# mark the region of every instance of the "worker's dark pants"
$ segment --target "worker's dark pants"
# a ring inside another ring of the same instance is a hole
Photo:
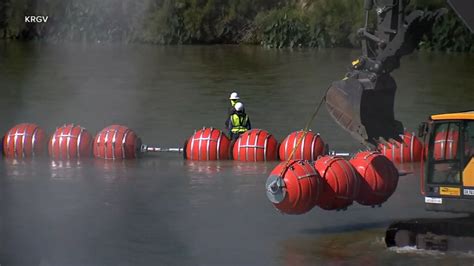
[[[237,140],[239,138],[240,134],[238,133],[234,133],[230,132],[229,134],[231,141],[233,140]]]

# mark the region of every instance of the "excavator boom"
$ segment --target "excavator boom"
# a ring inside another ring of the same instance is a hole
[[[468,28],[470,29],[471,33],[474,33],[474,3],[470,0],[448,0],[448,2],[452,8],[461,19]]]
[[[326,94],[325,101],[327,109],[336,122],[362,143],[371,148],[381,142],[399,140],[404,129],[402,123],[395,119],[394,110],[394,102],[397,85],[390,73],[400,66],[400,58],[414,51],[423,35],[429,32],[435,20],[445,13],[447,9],[441,9],[434,12],[415,10],[406,15],[407,0],[365,0],[366,25],[357,32],[362,39],[362,55],[351,64],[349,71],[344,79],[333,82]],[[444,114],[431,117],[431,123],[424,123],[425,144],[426,152],[423,163],[423,190],[427,210],[444,212],[467,213],[472,216],[458,218],[432,219],[417,219],[396,222],[391,225],[386,232],[385,240],[388,247],[395,246],[414,246],[425,249],[472,251],[474,244],[474,168],[474,111],[460,113]],[[452,8],[472,32],[474,28],[474,0],[447,0]],[[370,29],[368,25],[369,13],[375,9],[377,18],[377,29]]]
[[[399,140],[404,129],[403,124],[395,119],[394,110],[394,104],[397,85],[390,73],[399,67],[401,57],[411,53],[415,50],[423,35],[430,32],[434,21],[448,11],[444,8],[433,12],[417,10],[406,13],[406,8],[409,2],[405,0],[365,0],[366,25],[358,31],[362,44],[362,55],[357,59],[353,61],[345,78],[332,83],[326,94],[325,100],[326,106],[330,114],[337,123],[351,134],[355,139],[369,147],[373,147],[380,142]],[[471,0],[448,0],[451,6],[471,30],[474,28],[474,6]],[[368,21],[373,10],[375,10],[377,21],[377,29],[370,29]]]

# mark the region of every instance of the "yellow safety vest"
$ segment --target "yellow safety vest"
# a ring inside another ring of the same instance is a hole
[[[231,114],[231,121],[232,125],[231,132],[234,133],[242,133],[248,130],[247,127],[248,119],[248,115],[244,114],[246,115],[243,117],[238,116],[237,114],[233,114],[232,116]]]
[[[235,106],[235,105],[238,101],[239,100],[230,100],[232,108],[233,107]]]

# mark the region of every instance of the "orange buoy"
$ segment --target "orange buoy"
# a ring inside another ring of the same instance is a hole
[[[355,155],[350,161],[360,175],[361,176],[360,191],[356,201],[361,204],[370,206],[379,205],[386,201],[393,193],[396,189],[398,182],[399,175],[397,169],[389,159],[378,152],[367,151],[365,152],[361,152]]]
[[[64,125],[56,129],[55,133],[50,137],[48,148],[49,154],[52,158],[56,160],[65,159],[75,159],[83,157],[87,157],[91,155],[92,143],[92,137],[90,133],[84,128],[78,125],[68,124],[69,125]]]
[[[6,157],[13,158],[26,158],[41,154],[45,148],[45,133],[40,127],[35,124],[27,123],[23,123],[15,126],[8,131],[4,137],[3,142],[3,150]]]
[[[215,129],[211,127],[212,128],[204,128],[194,133],[186,142],[184,148],[185,153],[184,155],[185,159],[201,161],[218,160],[224,160],[229,158],[229,151],[230,141],[226,135],[222,133],[219,129]]]
[[[94,139],[93,148],[93,153],[96,158],[111,159],[129,159],[138,157],[139,151],[141,147],[141,140],[134,131],[124,126],[118,125],[112,125],[105,128],[96,135]]]
[[[356,199],[359,192],[359,186],[360,178],[357,172],[351,164],[341,157],[333,156],[325,156],[318,159],[314,164],[316,169],[322,177],[323,183],[323,188],[322,193],[317,203],[317,205],[326,210],[343,209],[352,204],[353,200]]]
[[[457,130],[450,129],[452,130],[438,132],[435,137],[434,146],[434,160],[444,160],[455,159],[456,157],[458,146],[459,134]]]
[[[378,146],[378,150],[390,160],[396,163],[418,162],[421,161],[423,150],[423,146],[419,139],[412,133],[405,132],[403,135],[400,135],[402,142],[392,143],[386,144],[380,143]]]
[[[272,202],[277,209],[286,214],[302,214],[307,212],[313,208],[318,200],[321,192],[321,178],[311,162],[300,160],[293,160],[288,163],[284,162],[277,165],[270,174],[266,182],[267,194],[268,199]]]
[[[277,159],[277,142],[273,135],[264,130],[260,129],[253,129],[247,131],[239,136],[239,137],[235,142],[232,147],[233,157],[234,160],[243,161],[271,161]]]
[[[307,132],[304,138],[302,137],[305,131],[297,131],[291,133],[284,139],[279,148],[279,154],[280,160],[288,160],[289,157],[293,150],[297,145],[300,138],[302,138],[301,140],[299,145],[294,152],[292,159],[299,160],[309,160],[313,161],[325,153],[324,143],[319,134],[316,134],[312,132]]]

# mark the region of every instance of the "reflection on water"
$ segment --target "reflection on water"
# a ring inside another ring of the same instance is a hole
[[[255,179],[262,175],[267,175],[273,168],[275,164],[274,162],[270,162],[264,163],[260,162],[256,163],[250,162],[224,161],[193,161],[185,160],[183,164],[184,170],[190,174],[190,186],[199,185],[210,185],[215,184],[218,180],[222,180],[226,178],[239,179],[245,180],[247,178]]]
[[[427,261],[431,262],[436,261],[436,265],[472,265],[474,258],[474,254],[463,252],[447,252],[420,250],[413,247],[393,248],[386,249],[383,237],[385,232],[383,228],[363,230],[350,234],[336,233],[338,234],[328,234],[314,238],[309,237],[291,238],[280,243],[281,259],[284,265],[360,265],[383,265],[392,264],[396,261],[403,260],[405,265],[418,264],[422,264]]]
[[[474,252],[447,252],[432,250],[424,250],[418,249],[414,247],[392,247],[387,250],[400,254],[418,256],[427,258],[436,259],[441,263],[441,262],[447,265],[452,264],[455,260],[458,264],[472,265],[474,258]]]
[[[385,250],[381,238],[385,227],[393,220],[418,217],[437,217],[443,214],[425,212],[420,190],[417,166],[403,165],[401,169],[415,173],[400,178],[397,191],[382,207],[373,209],[355,204],[343,212],[329,212],[316,208],[307,214],[299,216],[283,215],[277,212],[266,198],[264,184],[268,175],[278,162],[248,163],[230,161],[200,162],[182,160],[182,154],[160,154],[147,154],[138,160],[114,161],[93,159],[67,162],[52,161],[47,158],[23,161],[3,159],[0,163],[0,265],[45,265],[264,265],[367,264],[423,265],[433,261],[430,256]],[[134,129],[144,142],[164,147],[179,147],[196,129],[208,126],[223,128],[227,112],[229,91],[238,90],[255,127],[266,129],[281,141],[287,134],[304,126],[305,120],[332,81],[341,78],[350,59],[358,55],[358,51],[338,49],[330,50],[276,50],[237,46],[194,46],[162,47],[142,45],[99,45],[24,43],[9,42],[0,51],[0,113],[0,132],[5,132],[15,124],[27,121],[38,123],[48,132],[53,132],[55,127],[66,122],[84,125],[92,134],[111,124],[122,124]],[[401,69],[394,72],[399,86],[396,103],[397,118],[403,121],[408,129],[414,128],[431,113],[471,109],[474,96],[472,88],[474,67],[472,55],[437,55],[419,53],[403,60]],[[340,129],[323,109],[311,126],[333,150],[354,151],[361,148],[348,134]],[[446,254],[441,261],[468,261],[460,255]]]
[[[328,263],[336,265],[345,265],[349,263],[357,265],[379,265],[384,262],[385,250],[385,244],[382,237],[384,231],[379,229],[364,231],[360,231],[350,235],[346,234],[340,234],[324,235],[317,238],[311,238],[305,237],[289,239],[281,243],[281,252],[284,265],[323,265]],[[362,251],[365,256],[360,256]]]
[[[263,163],[255,162],[233,162],[232,167],[232,173],[237,176],[256,176],[266,174],[268,175],[271,171],[276,165],[276,163],[274,162]]]
[[[96,171],[97,176],[107,181],[112,182],[117,180],[126,179],[126,178],[131,179],[135,178],[133,170],[138,166],[138,161],[134,159],[128,160],[116,160],[94,159],[92,163]]]
[[[51,160],[50,164],[51,178],[51,179],[58,180],[73,180],[73,179],[84,175],[83,171],[84,165],[83,167],[83,162],[79,160],[67,161],[61,161]]]
[[[133,178],[133,169],[138,166],[138,160],[117,160],[117,161],[98,159],[86,159],[65,161],[55,160],[51,160],[47,158],[24,159],[22,160],[4,158],[3,163],[6,178],[12,178],[16,180],[39,180],[48,177],[52,180],[77,180],[86,178],[89,176],[107,181],[112,181],[127,178]]]
[[[203,176],[211,178],[220,173],[223,169],[222,169],[225,162],[219,161],[195,161],[185,160],[183,164],[186,170],[190,172],[194,176],[205,177]]]
[[[32,177],[43,178],[45,171],[48,167],[44,167],[44,160],[40,159],[22,159],[4,158],[1,164],[3,164],[3,170],[5,174],[4,177],[12,178],[18,180],[28,180]]]

